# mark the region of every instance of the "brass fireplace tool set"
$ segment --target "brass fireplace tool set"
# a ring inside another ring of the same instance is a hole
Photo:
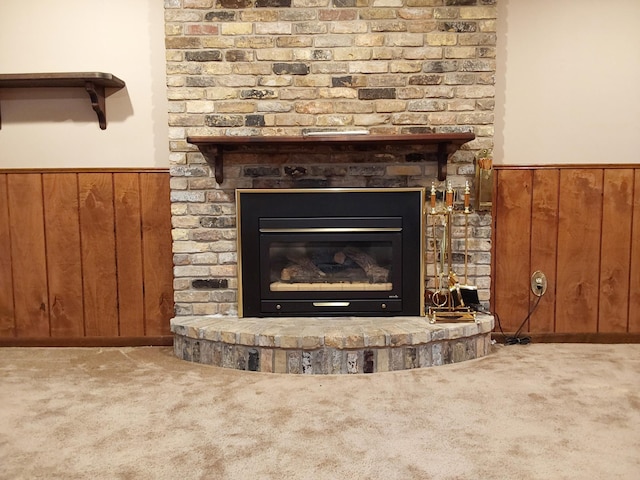
[[[464,284],[460,284],[458,277],[453,268],[453,258],[452,237],[454,210],[454,199],[455,193],[449,181],[445,189],[441,205],[437,205],[437,193],[435,185],[432,185],[430,195],[430,206],[427,210],[430,219],[427,223],[428,228],[432,228],[433,261],[435,286],[434,290],[426,292],[427,315],[431,324],[437,321],[450,322],[461,322],[476,321],[476,313],[471,306],[479,304],[477,291],[477,287],[468,285],[468,249],[469,237],[468,217],[471,212],[470,207],[470,192],[469,183],[465,182],[464,195],[464,261]]]

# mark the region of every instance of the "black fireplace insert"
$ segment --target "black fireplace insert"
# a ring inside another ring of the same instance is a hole
[[[424,191],[420,189],[323,189],[275,190],[241,189],[237,191],[239,255],[239,312],[241,316],[370,316],[423,315],[423,266],[423,219]]]

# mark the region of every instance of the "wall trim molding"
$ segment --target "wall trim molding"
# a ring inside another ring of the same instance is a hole
[[[4,338],[0,337],[0,347],[117,347],[140,346],[173,346],[173,335],[163,335],[161,336],[131,337],[48,337],[16,338]]]
[[[640,164],[594,164],[565,164],[531,165],[511,165],[505,164],[497,165],[494,163],[493,168],[496,170],[533,170],[556,169],[631,169],[640,168]]]
[[[519,336],[531,338],[531,343],[589,343],[612,344],[619,344],[640,343],[640,333],[534,333],[524,332]],[[503,333],[493,332],[491,338],[500,344],[504,344],[506,337],[513,336],[513,333]]]
[[[0,168],[0,174],[28,174],[51,173],[169,173],[169,167],[129,167],[125,168],[115,167],[93,167],[91,168],[9,168]]]

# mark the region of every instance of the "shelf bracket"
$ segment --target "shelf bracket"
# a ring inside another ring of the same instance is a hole
[[[218,184],[222,183],[224,178],[223,169],[223,149],[222,145],[216,144],[200,145],[199,148],[201,152],[209,165],[213,166],[215,179]]]
[[[447,177],[448,148],[446,143],[441,143],[438,145],[437,158],[437,176],[439,181],[445,181]]]
[[[97,115],[100,129],[105,130],[106,128],[106,112],[105,89],[104,87],[95,85],[94,82],[88,81],[85,84],[85,89],[89,95],[92,107]]]

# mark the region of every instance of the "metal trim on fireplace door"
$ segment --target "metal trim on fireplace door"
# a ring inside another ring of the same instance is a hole
[[[242,275],[242,241],[241,224],[240,220],[241,216],[241,206],[240,197],[242,193],[315,193],[332,192],[339,193],[362,192],[416,192],[420,193],[420,200],[423,207],[420,217],[420,243],[419,248],[421,260],[419,269],[420,283],[420,316],[426,316],[424,294],[426,286],[425,279],[425,241],[426,209],[425,205],[426,197],[426,191],[424,187],[394,187],[390,188],[316,188],[268,189],[260,188],[256,189],[248,188],[244,188],[236,189],[235,195],[236,211],[236,223],[237,237],[236,241],[237,249],[237,308],[239,317],[244,317],[243,308],[244,301],[242,284],[243,280]]]
[[[236,189],[235,195],[236,215],[236,253],[237,259],[236,264],[237,292],[236,296],[238,316],[242,319],[243,315],[243,306],[244,302],[243,298],[242,277],[242,244],[241,237],[242,239],[241,226],[241,206],[240,197],[241,189]]]
[[[403,228],[377,228],[372,228],[285,228],[281,229],[273,228],[260,228],[259,233],[350,233],[373,232],[401,232]]]

